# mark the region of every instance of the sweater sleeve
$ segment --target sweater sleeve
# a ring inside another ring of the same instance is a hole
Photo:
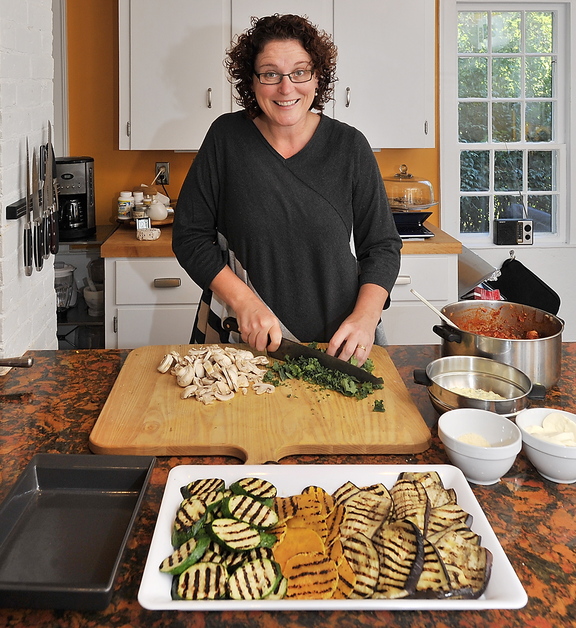
[[[193,162],[181,189],[175,211],[172,245],[177,260],[195,282],[203,289],[207,289],[216,275],[225,267],[225,260],[217,240],[217,209],[220,190],[220,175],[218,168],[216,132],[213,124]]]

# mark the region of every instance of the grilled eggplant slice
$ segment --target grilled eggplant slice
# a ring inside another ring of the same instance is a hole
[[[409,519],[414,522],[423,535],[426,536],[426,532],[430,509],[430,503],[425,489],[419,482],[407,480],[397,480],[393,487],[391,488],[390,493],[394,502],[394,516],[396,520],[400,520]]]
[[[449,596],[470,599],[476,599],[484,592],[490,576],[492,563],[492,553],[486,548],[471,541],[457,531],[454,530],[443,535],[435,546],[446,568],[450,581],[452,592]]]
[[[438,472],[434,471],[428,471],[424,472],[404,472],[400,474],[399,479],[413,481],[418,481],[425,489],[431,504],[431,508],[438,507],[450,503],[456,503],[455,495],[454,491],[449,491],[445,488]]]
[[[343,504],[352,496],[360,491],[360,488],[356,486],[353,482],[348,481],[337,489],[332,495],[335,505]]]
[[[386,490],[384,494],[377,493],[363,489],[347,500],[344,505],[345,512],[340,528],[341,537],[345,537],[352,536],[357,533],[361,533],[370,538],[379,527],[391,518],[394,508],[390,493]]]
[[[174,575],[178,575],[197,562],[202,559],[211,540],[205,535],[199,535],[196,539],[193,538],[187,541],[177,549],[168,557],[164,559],[160,565],[160,571]]]
[[[282,576],[280,569],[278,564],[267,558],[258,558],[258,559],[246,562],[239,566],[229,578],[227,585],[227,591],[230,598],[238,600],[255,600],[264,598],[270,595],[277,589],[278,583]]]
[[[462,521],[458,521],[447,528],[441,529],[427,536],[428,540],[435,545],[439,544],[442,538],[447,534],[457,533],[469,542],[477,545],[481,545],[481,537],[474,532]]]
[[[373,542],[379,553],[380,561],[379,576],[374,595],[378,598],[391,598],[406,597],[414,592],[422,571],[424,558],[423,541],[423,536],[416,524],[411,519],[404,519],[392,523],[379,529],[377,533],[373,538]]]
[[[449,576],[445,566],[436,549],[428,540],[424,539],[423,545],[424,555],[422,571],[419,579],[417,583],[415,593],[417,597],[427,597],[442,598],[449,594],[451,590]]]
[[[352,598],[366,598],[372,595],[378,582],[380,567],[380,561],[378,552],[372,541],[360,532],[343,540],[342,543],[345,557],[356,576],[356,580],[353,591],[350,596]]]
[[[279,519],[277,513],[271,508],[264,503],[253,498],[248,495],[234,495],[223,501],[221,507],[224,518],[233,518],[247,523],[255,527],[262,528],[271,528],[278,524]]]
[[[205,562],[195,564],[178,576],[176,588],[176,593],[179,598],[186,600],[203,600],[218,599],[225,596],[228,577],[226,569],[222,564]]]
[[[195,537],[206,521],[207,511],[206,504],[201,500],[194,498],[190,498],[183,501],[177,511],[172,532],[172,543],[173,547],[178,548],[191,538]]]

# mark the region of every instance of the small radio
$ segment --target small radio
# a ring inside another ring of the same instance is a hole
[[[529,245],[533,244],[533,221],[526,219],[494,219],[494,236],[493,240],[495,245]]]

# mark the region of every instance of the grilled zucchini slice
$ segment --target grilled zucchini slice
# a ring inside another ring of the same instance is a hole
[[[272,547],[276,541],[276,537],[271,534],[267,534],[250,525],[245,522],[230,518],[219,518],[212,521],[206,525],[206,531],[212,539],[230,551],[235,552],[244,552],[259,547]]]
[[[255,499],[248,495],[235,495],[224,500],[221,506],[224,518],[231,518],[243,521],[255,527],[262,528],[271,528],[278,524],[279,518],[276,512],[264,503]]]
[[[178,508],[173,526],[172,535],[172,543],[173,547],[178,548],[190,539],[196,536],[206,521],[208,512],[206,504],[199,499],[194,498],[184,499]]]
[[[229,577],[227,585],[227,591],[230,598],[237,600],[255,600],[265,598],[275,591],[282,576],[279,565],[273,561],[267,558],[257,558],[259,559],[245,562]]]
[[[225,484],[224,480],[217,478],[209,478],[207,479],[201,479],[195,480],[186,485],[181,487],[180,491],[184,499],[192,497],[202,498],[214,492],[222,492],[225,488]]]
[[[249,478],[243,478],[231,484],[229,488],[233,493],[240,495],[247,495],[252,497],[257,500],[265,503],[272,508],[273,504],[273,501],[277,494],[277,488],[270,482],[261,478],[247,477]]]
[[[197,562],[203,557],[210,542],[209,536],[199,534],[197,539],[192,538],[187,541],[177,549],[168,557],[164,559],[160,565],[160,571],[174,575],[178,575]]]
[[[218,599],[225,596],[228,577],[226,569],[222,564],[214,563],[205,562],[198,563],[190,567],[178,576],[177,584],[175,588],[177,597],[186,600],[203,600]]]

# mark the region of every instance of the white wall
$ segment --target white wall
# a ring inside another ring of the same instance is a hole
[[[11,357],[20,355],[28,349],[57,349],[53,256],[44,261],[43,270],[26,277],[24,271],[22,247],[24,219],[6,220],[6,206],[24,197],[26,177],[25,138],[28,137],[31,151],[47,141],[48,120],[53,120],[53,83],[54,67],[52,55],[52,0],[0,0],[0,357]]]

